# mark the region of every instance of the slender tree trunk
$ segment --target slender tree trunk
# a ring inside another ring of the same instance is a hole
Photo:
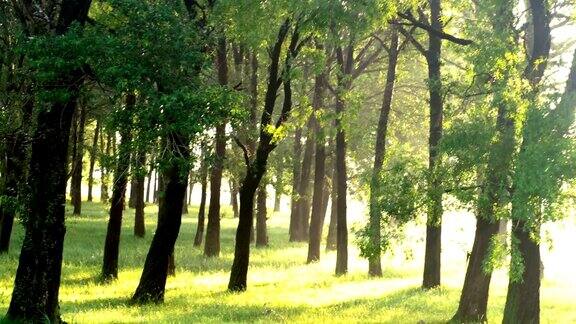
[[[137,168],[133,171],[135,172],[134,176],[136,180],[137,184],[135,191],[135,214],[134,235],[137,237],[145,237],[145,216],[144,211],[145,207],[144,192],[145,175],[146,161],[146,154],[144,150],[140,149],[135,158],[137,164]]]
[[[266,221],[267,221],[267,208],[266,204],[267,196],[266,187],[266,183],[262,182],[258,190],[257,201],[257,212],[256,235],[256,246],[264,247],[268,245],[268,237]]]
[[[310,179],[313,161],[315,142],[314,126],[315,122],[315,117],[311,116],[308,123],[307,138],[304,148],[304,152],[298,187],[298,202],[297,200],[298,215],[300,219],[297,224],[295,236],[296,241],[306,241],[308,238],[309,220],[310,212],[310,200],[309,195]]]
[[[250,233],[253,228],[254,197],[261,178],[264,171],[254,168],[249,168],[240,190],[240,206],[239,223],[236,234],[235,255],[229,282],[228,289],[232,291],[242,291],[246,289],[247,274],[249,261],[250,247]]]
[[[187,190],[184,195],[184,197],[182,211],[183,214],[188,214],[188,202],[187,204],[188,198],[188,190]]]
[[[158,170],[155,174],[154,188],[153,193],[154,191],[153,198],[154,203],[158,203],[159,201],[158,193],[159,193],[161,178],[161,177]]]
[[[440,60],[441,54],[441,38],[437,36],[433,33],[429,32],[429,48],[426,56],[428,68],[430,104],[429,149],[429,167],[430,177],[428,183],[428,214],[426,234],[426,242],[423,281],[422,287],[425,289],[433,288],[440,285],[441,263],[441,229],[443,209],[442,204],[442,199],[443,191],[441,181],[438,175],[440,164],[439,144],[442,136],[443,118],[443,100],[441,74],[440,70],[441,66]],[[442,30],[441,13],[440,0],[430,0],[431,20],[432,26],[437,30]]]
[[[266,131],[266,127],[272,124],[272,117],[280,84],[279,79],[279,60],[283,45],[290,26],[289,20],[285,20],[279,31],[278,37],[270,52],[269,74],[263,112],[261,116],[259,142],[253,159],[246,161],[246,174],[240,190],[240,206],[239,221],[236,234],[235,251],[228,287],[228,291],[244,291],[247,286],[247,278],[250,249],[250,232],[253,227],[254,197],[256,191],[265,172],[269,155],[276,145],[272,140],[272,135]],[[284,100],[280,116],[274,126],[279,128],[287,119],[292,108],[292,94],[290,77],[282,80],[284,87]],[[284,69],[285,73],[290,73],[292,60],[296,58],[298,51],[297,43],[299,38],[298,29],[296,26],[288,49]]]
[[[351,88],[351,80],[349,77],[352,72],[354,62],[353,61],[354,48],[351,42],[346,48],[346,55],[344,55],[342,48],[338,48],[337,57],[341,72],[341,74],[338,78],[338,90],[336,94],[336,114],[340,117],[335,119],[336,137],[336,153],[335,164],[337,179],[337,212],[336,216],[337,220],[336,229],[336,248],[337,254],[335,274],[340,275],[346,274],[348,269],[348,239],[347,216],[347,179],[346,156],[346,143],[345,130],[342,124],[342,116],[345,111],[345,105],[343,97],[343,93]]]
[[[298,128],[295,132],[294,142],[293,147],[293,166],[292,175],[293,173],[292,182],[291,207],[290,221],[289,228],[290,242],[298,241],[298,229],[301,227],[300,222],[301,218],[299,214],[300,209],[298,207],[299,196],[298,195],[298,187],[300,182],[301,172],[301,165],[302,145],[301,141],[302,133],[302,129]]]
[[[65,204],[68,157],[67,151],[72,117],[77,105],[78,92],[81,85],[82,73],[76,69],[57,76],[54,86],[69,91],[65,101],[48,103],[38,111],[32,136],[31,152],[28,171],[27,213],[24,225],[25,232],[9,308],[5,320],[15,322],[43,322],[60,323],[59,302],[59,292],[65,231]],[[62,3],[53,14],[59,18],[47,17],[54,23],[48,37],[65,34],[72,22],[83,23],[86,18],[91,0]],[[31,3],[25,3],[23,10],[37,17],[39,9]],[[32,25],[38,23],[25,16],[21,19]]]
[[[337,189],[338,191],[337,182],[337,170],[335,166],[333,169],[332,182],[332,186],[330,196],[331,206],[330,221],[329,225],[327,238],[326,243],[326,251],[332,251],[336,250],[336,238],[337,216],[337,207],[338,209],[337,200]]]
[[[150,198],[151,188],[151,184],[153,176],[154,166],[154,158],[152,155],[150,158],[150,166],[147,178],[146,193],[145,201],[147,202],[151,202],[151,196]]]
[[[159,206],[158,225],[148,252],[139,284],[132,298],[132,302],[140,304],[152,302],[156,303],[163,302],[166,282],[169,270],[170,258],[173,253],[175,244],[179,233],[182,215],[182,206],[187,188],[189,165],[176,162],[170,163],[164,171],[162,176],[164,183],[163,188],[164,192],[163,199]],[[190,157],[189,141],[176,132],[167,136],[166,144],[175,151],[173,155],[188,161]]]
[[[188,188],[187,203],[188,205],[192,205],[192,201],[193,191],[196,179],[192,176],[192,171],[191,174],[189,176],[189,186],[188,184],[189,190]]]
[[[311,217],[308,243],[309,241],[307,263],[314,262],[320,260],[320,248],[325,215],[325,210],[323,210],[326,161],[325,140],[322,126],[319,121],[315,120],[314,124],[315,140],[315,158],[314,183],[312,201],[312,213]],[[323,72],[316,77],[313,105],[316,112],[323,108],[326,85],[326,74]]]
[[[92,146],[90,152],[89,170],[88,179],[88,195],[87,199],[89,202],[93,202],[93,196],[92,192],[93,190],[94,174],[94,169],[97,156],[98,152],[98,141],[100,130],[100,122],[101,121],[97,120],[95,129],[94,134]]]
[[[71,181],[71,200],[73,207],[73,215],[80,215],[82,203],[81,196],[82,174],[83,164],[84,138],[86,114],[85,108],[80,104],[78,111],[78,129],[75,148],[73,157]]]
[[[201,197],[199,209],[197,227],[195,236],[194,241],[194,246],[201,246],[204,232],[205,214],[206,201],[207,191],[207,168],[205,159],[206,157],[205,147],[203,145],[202,150],[202,157],[200,170],[201,174]]]
[[[121,130],[121,140],[118,151],[118,155],[116,169],[114,174],[113,189],[104,249],[103,262],[101,280],[106,281],[114,280],[118,278],[118,261],[120,238],[125,200],[125,195],[131,158],[131,147],[132,137],[130,123],[131,125],[130,117],[127,117]],[[136,98],[134,94],[128,94],[126,97],[126,111],[131,112],[134,108]]]
[[[274,212],[278,212],[280,211],[281,199],[281,193],[279,190],[275,190],[274,202],[274,206],[273,210]]]
[[[239,214],[238,205],[238,191],[236,183],[231,179],[230,182],[230,194],[231,204],[233,211],[234,218],[238,218],[238,212]]]
[[[136,203],[136,199],[138,183],[134,176],[134,174],[131,178],[130,183],[130,189],[128,203],[128,207],[131,208],[135,208]],[[132,161],[132,169],[134,169],[136,164],[136,161]],[[134,172],[133,170],[132,171],[131,173],[135,173]]]
[[[100,202],[109,202],[108,183],[108,174],[109,172],[107,164],[104,161],[104,159],[111,156],[111,142],[114,140],[111,134],[107,134],[105,148],[104,145],[104,135],[101,136],[101,152],[105,152],[105,155],[102,156],[100,161],[101,169],[101,177]],[[103,134],[103,132],[100,133]]]
[[[382,277],[381,256],[381,212],[378,207],[381,174],[386,151],[386,142],[389,117],[396,78],[396,68],[398,57],[398,32],[395,26],[391,24],[391,31],[392,31],[389,50],[387,75],[380,115],[376,136],[374,162],[370,186],[370,217],[369,221],[370,243],[372,248],[373,254],[369,256],[369,276]]]
[[[222,176],[224,162],[226,150],[225,123],[216,126],[215,147],[215,159],[210,176],[210,198],[208,212],[208,220],[206,232],[206,236],[204,250],[204,255],[210,257],[218,257],[220,252],[220,200]],[[228,82],[227,49],[227,44],[225,38],[220,38],[218,42],[216,57],[218,72],[218,78],[219,84],[225,86]]]
[[[24,129],[13,134],[10,138],[6,140],[0,153],[0,164],[2,176],[0,179],[0,195],[12,200],[15,204],[19,205],[22,203],[20,195],[20,191],[25,184],[27,155],[29,148],[25,141],[28,129],[23,125],[20,126]],[[5,206],[0,206],[0,254],[9,252],[9,248],[13,225],[16,214],[16,206]],[[32,116],[34,105],[34,101],[30,100],[24,104],[22,111],[22,120],[29,120]]]

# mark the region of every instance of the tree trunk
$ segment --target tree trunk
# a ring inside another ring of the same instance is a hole
[[[111,134],[107,134],[105,148],[104,145],[104,135],[101,136],[101,152],[105,152],[105,155],[103,154],[100,161],[101,169],[101,177],[100,202],[109,202],[108,185],[108,178],[109,178],[108,174],[109,172],[107,164],[104,161],[104,159],[111,156],[111,142],[114,140]],[[103,134],[103,132],[100,133]]]
[[[192,205],[192,201],[193,191],[196,179],[192,176],[192,171],[191,174],[189,176],[189,180],[187,200],[187,205]]]
[[[135,190],[135,212],[134,235],[137,237],[145,237],[145,216],[144,211],[145,207],[144,192],[145,175],[146,161],[146,154],[144,150],[140,149],[135,158],[138,167],[133,171],[137,173],[133,174],[137,184]]]
[[[302,145],[301,141],[302,133],[302,129],[298,128],[295,132],[294,142],[293,147],[293,158],[292,168],[293,166],[292,175],[293,173],[292,182],[291,207],[289,230],[290,239],[288,241],[293,242],[298,241],[298,235],[297,230],[301,227],[300,222],[301,218],[299,215],[298,201],[299,201],[298,191],[298,187],[300,182],[301,172],[301,165]]]
[[[175,261],[174,252],[172,252],[169,257],[168,262],[168,268],[167,272],[168,276],[174,277],[176,274],[176,268]]]
[[[54,323],[60,323],[58,299],[62,261],[62,255],[65,231],[65,204],[67,151],[72,115],[76,107],[76,93],[64,104],[53,103],[50,109],[42,109],[38,116],[32,143],[28,183],[30,191],[24,241],[22,247],[11,300],[7,316],[8,320],[27,322],[48,320]],[[77,82],[77,78],[71,77],[71,79]]]
[[[441,266],[441,227],[443,210],[442,203],[442,199],[443,191],[441,181],[438,175],[440,164],[440,155],[438,147],[442,136],[443,118],[443,100],[441,74],[440,70],[441,66],[440,60],[441,54],[441,38],[429,31],[429,45],[426,57],[428,68],[430,105],[429,136],[429,170],[430,174],[428,182],[428,214],[426,234],[426,240],[425,257],[422,288],[426,289],[433,288],[440,285]],[[442,30],[441,11],[440,0],[430,0],[431,21],[432,27],[438,30]]]
[[[266,186],[265,182],[262,182],[258,190],[257,201],[257,211],[256,234],[256,246],[264,247],[268,245],[268,238],[266,220],[267,222],[267,208],[266,203],[267,197]]]
[[[205,160],[205,148],[203,147],[202,157],[200,170],[201,174],[201,197],[199,209],[197,227],[195,236],[194,241],[194,246],[201,246],[204,232],[205,214],[205,210],[207,191],[207,168]]]
[[[309,240],[307,263],[314,262],[320,260],[320,248],[325,215],[325,210],[323,210],[326,161],[325,140],[322,126],[319,121],[315,120],[314,124],[315,140],[315,160],[314,181],[312,201],[312,212],[309,231]],[[323,108],[326,85],[326,74],[323,72],[316,77],[313,105],[315,112]]]
[[[154,158],[152,155],[150,158],[150,167],[147,178],[146,192],[145,201],[147,202],[151,202],[150,196],[151,190],[151,183],[152,181],[154,168],[153,167],[154,161],[153,163]]]
[[[184,195],[184,197],[182,211],[183,214],[188,214],[188,202],[187,204],[188,198],[188,190],[187,190]]]
[[[332,251],[336,250],[336,238],[337,216],[337,189],[338,191],[337,182],[337,170],[334,166],[333,170],[332,181],[332,186],[330,195],[331,205],[330,223],[329,224],[328,233],[326,243],[326,251]]]
[[[125,199],[125,195],[128,178],[128,173],[131,157],[131,148],[132,136],[129,116],[123,122],[125,123],[121,129],[121,141],[118,150],[118,155],[116,169],[114,174],[113,191],[109,213],[109,218],[105,242],[102,267],[101,280],[106,281],[117,279],[118,275],[118,261],[120,238]],[[134,108],[136,99],[134,94],[128,94],[126,97],[126,111],[131,112]]]
[[[25,185],[26,165],[27,152],[29,147],[25,142],[26,131],[18,131],[11,136],[4,144],[4,150],[0,151],[2,162],[0,162],[2,177],[0,180],[0,196],[6,196],[4,197],[11,200],[18,205],[22,204],[19,193],[23,185]],[[16,214],[16,206],[4,205],[0,207],[0,254],[8,252],[13,225]],[[22,111],[22,116],[23,120],[27,120],[31,117],[33,109],[33,101],[24,104]]]
[[[59,292],[65,231],[65,203],[68,154],[67,150],[73,113],[77,107],[77,100],[82,74],[79,70],[74,70],[57,76],[58,84],[51,85],[68,91],[67,101],[48,103],[37,112],[32,140],[27,183],[29,187],[26,219],[24,223],[25,233],[14,282],[14,286],[6,320],[14,322],[43,322],[60,323],[59,304]],[[82,24],[86,18],[91,0],[63,2],[56,12],[58,19],[50,20],[54,22],[52,34],[63,35],[74,21]],[[39,9],[30,3],[25,3],[24,11],[37,16]],[[23,17],[23,20],[33,26],[36,22]]]
[[[273,211],[275,212],[279,212],[280,211],[281,197],[281,193],[277,190],[275,190],[274,205]]]
[[[381,218],[382,212],[378,207],[380,181],[383,164],[386,152],[386,142],[389,117],[396,78],[396,68],[398,57],[398,34],[397,27],[391,24],[391,36],[388,63],[387,75],[380,115],[376,136],[374,162],[370,186],[369,227],[371,251],[375,251],[369,257],[369,268],[368,272],[370,276],[382,277],[381,256]]]
[[[340,46],[337,50],[337,58],[341,74],[338,76],[338,90],[336,94],[336,113],[339,117],[335,119],[336,137],[336,153],[335,164],[337,179],[337,212],[336,217],[337,221],[336,228],[336,246],[337,254],[335,274],[340,275],[346,274],[348,269],[348,239],[347,216],[347,180],[346,157],[346,143],[345,130],[342,124],[342,117],[345,111],[345,105],[343,97],[344,92],[351,88],[351,81],[350,77],[353,69],[354,51],[352,41],[346,48],[346,56]]]
[[[130,183],[130,189],[128,203],[128,207],[131,208],[135,208],[136,204],[136,199],[138,183],[134,175],[132,175]],[[134,174],[135,164],[136,166],[136,161],[132,161],[131,173]]]
[[[208,212],[208,221],[206,231],[206,236],[204,250],[204,255],[210,257],[218,257],[220,252],[220,200],[222,176],[223,169],[226,150],[225,123],[216,126],[215,145],[215,160],[212,166],[210,177],[210,198]],[[225,86],[228,82],[227,49],[226,41],[223,37],[218,40],[216,57],[218,73],[218,78],[219,84]]]
[[[309,220],[310,212],[310,202],[309,193],[310,181],[315,143],[314,128],[315,118],[312,114],[308,123],[307,132],[307,137],[304,149],[304,153],[302,161],[302,165],[300,175],[300,180],[298,186],[298,197],[297,204],[298,212],[297,214],[300,219],[294,236],[296,241],[306,241],[308,238]]]
[[[86,113],[83,105],[80,105],[78,111],[78,119],[76,143],[74,150],[71,177],[71,202],[73,206],[73,215],[81,215],[81,206],[82,202],[81,197],[82,173],[83,165],[83,154]]]
[[[87,200],[91,203],[93,200],[93,193],[92,195],[94,178],[93,176],[95,164],[98,152],[98,141],[100,130],[100,122],[101,121],[97,120],[95,129],[94,134],[92,146],[90,152],[89,170],[88,179],[88,195]]]
[[[231,204],[233,211],[234,218],[238,218],[238,191],[236,183],[231,179],[230,182],[230,194]]]
[[[524,268],[520,279],[509,274],[509,283],[503,319],[504,324],[519,323],[536,324],[540,323],[540,285],[542,266],[539,241],[540,237],[541,211],[542,201],[539,201],[530,214],[517,212],[518,205],[529,204],[526,191],[531,189],[519,188],[514,188],[512,202],[512,236],[516,241],[512,246],[512,255],[520,255]],[[550,4],[545,0],[529,0],[530,17],[528,30],[532,32],[531,48],[529,49],[528,60],[524,75],[532,88],[528,98],[533,105],[538,101],[537,97],[542,90],[540,84],[550,56],[551,42],[551,30],[550,23],[551,19]],[[556,130],[559,137],[568,136],[570,127],[574,122],[574,92],[576,92],[576,57],[573,62],[563,97],[559,106],[557,106],[554,112],[561,116]],[[533,123],[528,117],[524,131],[519,155],[522,162],[523,153],[534,142],[533,138],[538,135],[531,133],[541,125],[529,125]],[[564,105],[565,98],[573,104]],[[512,274],[514,265],[511,264],[510,274]],[[532,155],[527,160],[532,161]],[[526,163],[518,163],[525,166]],[[538,109],[532,107],[528,109]],[[525,170],[516,170],[526,172]],[[531,168],[532,164],[527,167]]]
[[[162,177],[164,182],[163,187],[164,192],[162,201],[159,206],[158,225],[148,252],[139,284],[132,298],[132,302],[140,304],[152,302],[157,303],[163,302],[166,282],[169,270],[170,258],[173,253],[175,244],[180,230],[184,197],[187,187],[189,168],[188,164],[172,161],[163,172]],[[188,140],[178,133],[173,133],[166,137],[166,145],[176,151],[170,153],[186,161],[190,160],[190,152]]]
[[[517,244],[513,244],[512,248],[516,250],[521,256],[524,268],[521,278],[509,279],[508,290],[504,312],[503,323],[508,324],[520,323],[535,324],[540,323],[540,295],[541,273],[541,266],[540,245],[531,238],[530,229],[528,229],[525,222],[520,220],[514,220],[512,228],[512,237],[517,240]]]

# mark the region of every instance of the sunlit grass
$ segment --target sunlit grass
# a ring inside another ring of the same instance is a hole
[[[443,243],[443,288],[430,291],[420,291],[422,259],[422,226],[413,226],[407,231],[406,244],[384,258],[384,278],[371,280],[366,274],[366,262],[359,258],[355,249],[351,249],[350,273],[341,277],[334,277],[335,253],[322,254],[322,262],[306,266],[307,245],[302,243],[288,243],[288,214],[275,214],[269,221],[270,247],[252,249],[248,291],[241,294],[231,294],[226,291],[233,250],[233,236],[237,220],[231,218],[231,211],[226,206],[222,223],[222,252],[220,258],[208,259],[202,256],[202,249],[193,247],[192,242],[196,224],[196,209],[192,208],[184,218],[176,249],[177,274],[168,281],[164,305],[130,306],[126,303],[137,286],[142,267],[155,226],[156,210],[154,206],[147,207],[147,235],[143,240],[133,237],[133,210],[128,210],[124,220],[121,247],[119,280],[103,286],[96,281],[100,270],[107,218],[106,207],[98,203],[84,203],[82,217],[68,217],[62,283],[60,292],[61,310],[64,319],[70,322],[272,322],[343,322],[431,323],[447,321],[456,309],[465,268],[465,254],[471,243],[472,218],[453,213],[446,216]],[[558,256],[557,252],[570,253],[574,246],[573,234],[576,227],[573,222],[558,230],[562,246],[572,242],[572,248],[561,247],[543,254],[551,260],[565,260],[548,266],[545,271],[554,275],[545,277],[542,289],[542,322],[547,323],[576,323],[576,280],[570,276],[574,269],[557,269],[573,265],[572,256]],[[0,257],[0,313],[5,313],[8,306],[23,232],[19,225],[15,230],[11,253]],[[500,322],[505,298],[507,282],[505,270],[499,270],[493,279],[489,309],[489,322]]]

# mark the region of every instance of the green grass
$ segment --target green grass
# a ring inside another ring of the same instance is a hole
[[[455,238],[444,238],[443,263],[443,285],[441,289],[423,291],[419,289],[421,274],[422,226],[415,226],[407,231],[406,245],[384,258],[384,278],[371,280],[366,274],[366,262],[358,257],[357,249],[351,248],[350,274],[340,277],[333,276],[335,253],[322,254],[322,262],[306,266],[307,245],[299,243],[289,243],[287,234],[288,216],[284,214],[274,214],[269,222],[270,247],[252,249],[248,291],[239,295],[226,292],[229,270],[233,255],[233,237],[237,220],[230,218],[230,209],[225,208],[225,217],[222,221],[222,252],[220,258],[208,259],[202,256],[202,249],[193,247],[192,242],[196,224],[196,209],[192,208],[184,218],[176,249],[177,275],[168,280],[164,305],[129,306],[127,302],[137,285],[143,264],[155,226],[156,210],[154,206],[147,207],[147,235],[143,240],[133,237],[133,211],[129,210],[125,216],[121,244],[119,280],[107,285],[97,283],[100,267],[107,220],[106,207],[98,203],[84,203],[82,217],[68,217],[60,301],[63,318],[71,323],[116,322],[305,322],[313,323],[336,322],[436,323],[448,321],[456,308],[465,268],[465,252],[470,243],[470,218],[461,226],[462,216],[447,215],[447,226]],[[565,272],[549,270],[555,276],[545,276],[542,289],[542,323],[576,323],[576,283],[570,276],[562,277],[561,273],[573,273],[573,267]],[[21,226],[16,226],[10,254],[0,256],[0,314],[5,313],[8,306],[23,232]],[[489,309],[489,322],[500,322],[507,286],[505,270],[498,270],[493,280]],[[558,266],[571,267],[569,259],[558,258],[567,262]],[[561,250],[571,252],[572,248]]]

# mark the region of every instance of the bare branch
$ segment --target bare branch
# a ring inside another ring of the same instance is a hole
[[[417,19],[409,12],[401,13],[403,12],[398,12],[398,16],[411,22],[415,26],[425,30],[430,33],[436,36],[460,45],[464,45],[464,46],[472,44],[473,42],[472,40],[459,38],[436,29],[432,27],[432,26]]]

